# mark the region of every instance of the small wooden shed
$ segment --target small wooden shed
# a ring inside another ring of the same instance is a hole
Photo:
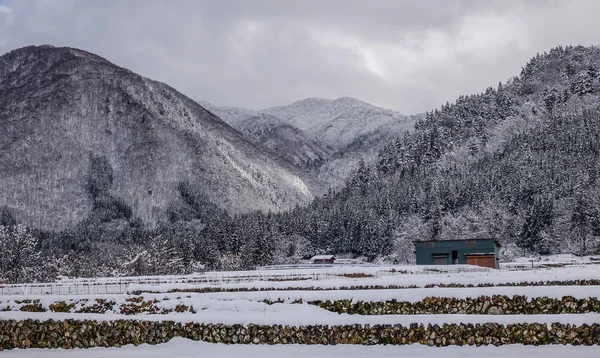
[[[467,240],[461,240],[439,241],[434,240],[426,241],[415,241],[417,265],[440,265],[463,264],[475,265],[492,268],[499,268],[499,252],[500,244],[494,239],[469,239]]]
[[[335,258],[333,255],[316,255],[311,258],[311,262],[314,264],[333,264],[336,259]]]

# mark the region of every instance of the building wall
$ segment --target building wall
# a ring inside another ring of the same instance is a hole
[[[494,253],[496,258],[496,268],[498,265],[499,249],[493,240],[472,240],[475,242],[475,246],[466,246],[466,241],[439,241],[433,242],[434,246],[433,248],[425,248],[425,242],[416,242],[416,260],[418,265],[434,265],[434,260],[433,255],[438,254],[447,254],[447,264],[452,264],[452,251],[457,251],[458,257],[458,264],[467,264],[467,262],[465,254],[472,253]]]

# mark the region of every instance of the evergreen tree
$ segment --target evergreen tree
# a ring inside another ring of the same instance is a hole
[[[572,78],[570,89],[572,93],[581,96],[590,93],[594,93],[594,82],[587,72],[581,72],[576,75]]]
[[[41,275],[42,262],[38,262],[40,255],[38,239],[29,232],[25,226],[21,225],[16,225],[11,228],[4,226],[0,226],[0,279],[6,280],[10,283],[18,283],[37,278]]]
[[[538,195],[534,198],[533,203],[526,217],[526,219],[519,237],[519,246],[538,252],[540,254],[548,254],[549,247],[548,246],[544,239],[544,230],[552,224],[553,216],[553,208],[552,203],[550,200]]]

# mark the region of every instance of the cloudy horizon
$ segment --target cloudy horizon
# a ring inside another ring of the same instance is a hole
[[[600,11],[600,2],[591,0],[481,1],[461,0],[457,1],[341,0],[307,0],[300,2],[269,0],[180,1],[136,0],[127,1],[23,0],[0,0],[0,54],[29,45],[47,44],[76,47],[92,52],[142,75],[167,83],[191,98],[216,104],[257,109],[286,104],[308,97],[335,98],[349,96],[408,114],[421,113],[435,108],[464,94],[477,93],[519,74],[522,66],[537,53],[561,45],[597,45],[600,27],[595,18]]]

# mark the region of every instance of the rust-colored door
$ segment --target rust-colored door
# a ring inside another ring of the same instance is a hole
[[[467,262],[467,264],[471,265],[475,265],[484,267],[495,268],[495,259],[494,255],[469,255],[471,256],[466,256]]]

